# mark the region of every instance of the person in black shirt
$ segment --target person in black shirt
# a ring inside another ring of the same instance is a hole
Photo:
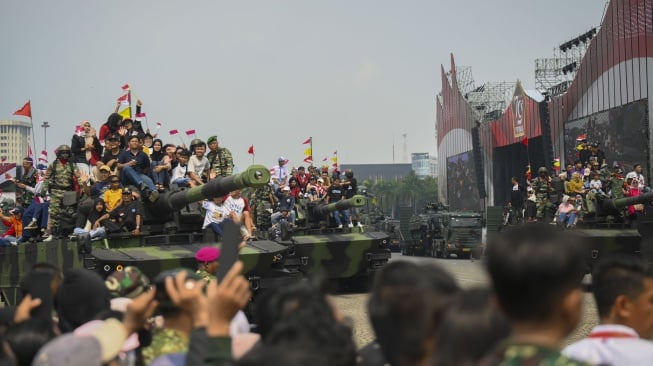
[[[120,154],[121,150],[120,146],[120,139],[118,135],[112,134],[106,138],[105,143],[105,150],[104,154],[101,159],[104,164],[110,168],[112,174],[118,175],[118,158]]]
[[[510,195],[510,205],[513,211],[514,218],[513,223],[520,223],[523,219],[523,214],[525,201],[525,197],[526,191],[524,187],[519,184],[517,177],[512,177],[511,181],[512,183]]]
[[[345,187],[345,198],[347,199],[351,198],[358,193],[357,180],[354,176],[354,172],[350,169],[345,170],[345,179],[342,183],[342,186]],[[359,210],[355,206],[352,210],[352,214],[353,220],[357,221],[357,226],[362,227],[362,223],[360,221]]]
[[[143,217],[143,210],[139,201],[133,199],[132,191],[128,188],[124,188],[122,192],[122,203],[110,212],[110,220],[126,230],[131,232],[135,235],[140,235],[141,226]]]
[[[341,184],[340,178],[335,178],[332,185],[328,188],[326,197],[327,203],[335,203],[345,198],[345,190]],[[333,211],[333,216],[338,228],[342,228],[343,226],[340,215],[342,215],[349,228],[353,227],[351,220],[350,213],[348,209],[343,210],[337,210]]]

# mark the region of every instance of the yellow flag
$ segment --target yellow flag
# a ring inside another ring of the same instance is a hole
[[[127,119],[127,118],[131,119],[131,109],[132,108],[128,107],[119,112],[119,114],[124,118],[122,119]]]
[[[335,156],[330,159],[335,163],[339,162],[338,161],[338,160],[337,156]]]
[[[304,151],[304,155],[307,156],[312,156],[312,150],[310,147],[308,148]]]

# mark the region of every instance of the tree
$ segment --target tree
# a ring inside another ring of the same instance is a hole
[[[362,183],[375,195],[376,201],[382,211],[386,214],[394,217],[400,205],[407,205],[413,207],[414,212],[418,211],[428,203],[437,201],[438,184],[436,179],[432,177],[420,178],[412,172],[401,180],[391,181],[380,180],[373,182],[367,180]]]

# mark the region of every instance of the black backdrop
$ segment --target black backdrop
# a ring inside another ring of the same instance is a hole
[[[549,170],[552,169],[552,162],[545,165],[543,147],[543,141],[542,136],[528,140],[528,149],[521,143],[517,143],[494,149],[493,156],[493,174],[494,196],[494,205],[501,206],[506,205],[510,197],[511,183],[511,178],[514,176],[518,178],[520,184],[525,185],[525,175],[530,156],[531,171],[532,177],[536,177],[538,168],[542,166],[546,166]]]

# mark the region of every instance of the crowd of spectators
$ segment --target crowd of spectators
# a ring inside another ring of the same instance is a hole
[[[249,281],[241,274],[244,263],[237,261],[219,282],[214,276],[220,265],[220,249],[208,245],[196,253],[197,268],[166,270],[150,280],[137,267],[126,267],[103,280],[95,272],[79,269],[62,271],[48,264],[36,264],[20,285],[23,299],[17,307],[0,309],[0,365],[273,365],[391,365],[395,366],[422,365],[648,365],[653,357],[653,273],[652,265],[636,257],[612,257],[598,264],[593,273],[593,293],[601,320],[588,337],[561,349],[562,343],[581,321],[585,256],[575,236],[556,230],[549,225],[536,224],[509,228],[488,245],[486,267],[490,281],[489,287],[461,288],[452,275],[437,262],[392,261],[377,273],[366,307],[375,336],[374,341],[358,350],[355,344],[353,323],[338,309],[320,276],[301,280],[262,293],[256,297],[255,314],[249,321],[242,312],[252,297]]]

